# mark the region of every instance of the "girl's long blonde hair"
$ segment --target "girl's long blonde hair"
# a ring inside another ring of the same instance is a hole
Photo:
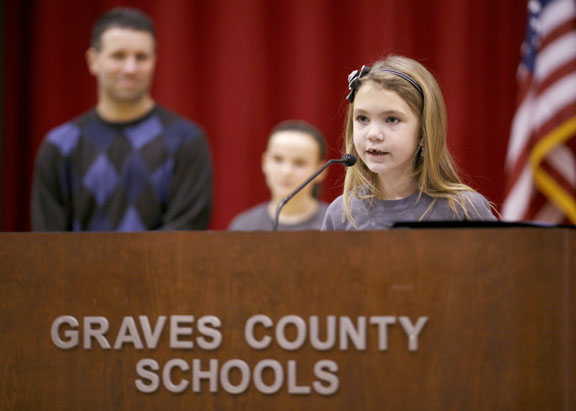
[[[360,78],[360,88],[363,84],[370,83],[395,92],[407,103],[420,120],[420,142],[422,146],[422,155],[415,153],[413,174],[420,194],[424,193],[436,199],[421,218],[425,216],[438,198],[446,198],[456,215],[468,218],[467,205],[473,206],[469,198],[464,196],[464,192],[475,191],[463,183],[459,177],[453,160],[448,150],[446,140],[447,129],[446,108],[441,91],[433,75],[419,62],[406,57],[392,55],[374,63],[369,72]],[[344,216],[354,225],[354,220],[350,207],[352,197],[370,200],[383,197],[378,188],[378,175],[369,170],[365,163],[359,160],[356,166],[347,169],[344,185]],[[353,142],[353,118],[354,102],[349,105],[345,135],[345,148],[347,153],[351,153],[360,158]],[[381,69],[394,70],[408,75],[420,85],[423,96],[407,79]]]

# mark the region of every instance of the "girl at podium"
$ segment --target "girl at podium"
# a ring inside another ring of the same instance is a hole
[[[358,159],[356,166],[347,168],[343,193],[330,204],[323,222],[322,230],[368,230],[390,228],[395,222],[418,221],[474,220],[496,220],[489,202],[480,194],[460,180],[446,143],[446,110],[441,91],[434,77],[424,66],[412,59],[400,56],[390,56],[370,66],[365,66],[349,74],[349,108],[345,136],[346,153],[354,154]]]
[[[267,143],[267,148],[262,157],[262,168],[271,196],[270,200],[245,211],[234,218],[227,229],[234,231],[272,231],[274,227],[275,210],[279,203],[319,168],[324,164],[326,148],[326,142],[323,134],[309,123],[302,121],[287,121],[279,124],[272,130]],[[308,184],[283,207],[279,218],[278,231],[299,230],[320,230],[328,204],[320,201],[317,197],[319,189],[319,185],[323,178],[322,174],[316,178],[315,184]]]

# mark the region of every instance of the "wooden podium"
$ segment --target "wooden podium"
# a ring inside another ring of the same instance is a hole
[[[412,229],[371,232],[227,233],[223,232],[91,233],[0,233],[0,409],[69,410],[90,409],[323,410],[576,410],[576,230],[565,228],[486,228],[482,229]]]

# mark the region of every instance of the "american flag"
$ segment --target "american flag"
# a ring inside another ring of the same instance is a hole
[[[522,59],[518,68],[519,104],[513,120],[506,161],[507,185],[506,197],[502,210],[502,219],[510,221],[533,221],[558,224],[565,223],[576,224],[576,0],[528,0],[528,20],[525,40],[522,46]]]

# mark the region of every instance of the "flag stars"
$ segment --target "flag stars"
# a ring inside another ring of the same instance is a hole
[[[541,3],[537,0],[530,0],[528,3],[528,9],[530,13],[534,14],[538,14],[541,10]]]

